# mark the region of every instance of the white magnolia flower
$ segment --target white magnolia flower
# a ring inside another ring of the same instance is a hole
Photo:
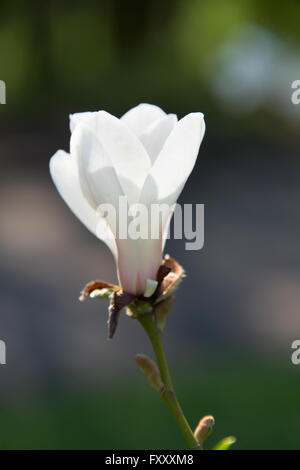
[[[90,231],[107,244],[115,257],[121,286],[124,291],[133,294],[149,293],[150,280],[155,281],[158,269],[161,264],[164,239],[170,220],[171,213],[164,215],[159,231],[160,235],[158,239],[121,239],[114,228],[110,225],[111,237],[103,236],[107,231],[107,221],[99,209],[99,205],[107,203],[118,209],[120,196],[126,196],[129,205],[139,203],[147,205],[166,203],[171,207],[175,204],[194,166],[205,129],[203,113],[191,113],[178,121],[176,115],[166,113],[158,107],[150,104],[140,104],[129,111],[119,119],[104,111],[79,113],[70,116],[70,126],[72,134],[70,144],[70,154],[60,150],[50,159],[50,171],[54,182],[61,196],[73,212]]]

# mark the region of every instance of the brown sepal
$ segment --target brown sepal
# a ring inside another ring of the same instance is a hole
[[[103,289],[107,288],[108,289],[119,289],[117,288],[119,287],[101,280],[95,280],[86,284],[80,294],[80,300],[82,301],[91,294],[94,290],[99,289]]]
[[[137,299],[141,299],[146,300],[152,303],[152,305],[157,304],[163,300],[171,294],[173,289],[180,280],[184,274],[184,270],[180,264],[173,258],[168,255],[166,255],[158,271],[157,276],[158,285],[156,290],[152,296],[146,299],[142,296],[138,297],[136,295],[125,292],[117,286],[101,280],[90,281],[81,292],[80,300],[84,300],[88,296],[96,289],[111,289],[112,293],[110,299],[108,325],[108,338],[112,338],[116,330],[120,313],[122,309],[130,304]]]
[[[131,302],[137,298],[134,294],[130,294],[123,291],[120,289],[112,294],[112,295],[109,307],[108,328],[108,337],[110,340],[113,336],[116,330],[120,313],[122,309],[131,303]]]
[[[175,286],[179,281],[184,274],[184,270],[182,266],[173,258],[168,255],[166,255],[164,259],[162,264],[159,269],[157,275],[158,286],[154,294],[156,300],[163,295],[164,296],[170,293],[170,292]]]

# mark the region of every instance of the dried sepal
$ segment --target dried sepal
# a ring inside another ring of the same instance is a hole
[[[106,288],[102,288],[104,289],[96,289],[92,291],[89,295],[90,298],[103,299],[109,299],[114,291],[110,289]]]
[[[166,254],[163,262],[159,269],[157,276],[158,283],[158,287],[155,293],[155,299],[156,303],[160,302],[167,297],[173,294],[178,287],[182,279],[185,275],[185,272],[182,266],[173,258]]]
[[[155,317],[158,328],[162,331],[166,322],[166,317],[172,307],[173,301],[172,295],[179,284],[184,275],[184,271],[181,265],[173,258],[168,255],[166,255],[158,271],[156,280],[148,280],[145,290],[144,295],[137,296],[123,291],[120,287],[101,280],[96,280],[86,284],[80,295],[80,300],[83,301],[86,297],[106,299],[110,299],[108,325],[108,337],[112,338],[115,332],[120,314],[122,309],[126,308],[127,314],[133,318],[137,318],[138,316],[152,314],[156,311]],[[166,301],[170,298],[169,302]]]
[[[89,297],[96,298],[109,298],[110,295],[114,292],[120,289],[119,286],[114,285],[101,280],[95,280],[86,284],[82,291],[81,291],[79,299],[80,301],[84,301],[86,297],[91,296]]]
[[[111,297],[109,308],[108,327],[108,337],[110,340],[113,336],[116,330],[120,313],[122,309],[130,304],[136,297],[135,295],[127,293],[120,289],[114,292]]]

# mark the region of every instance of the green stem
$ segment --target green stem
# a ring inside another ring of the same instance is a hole
[[[200,445],[195,438],[191,429],[184,415],[175,393],[166,358],[162,343],[162,333],[156,326],[151,315],[140,315],[138,319],[148,335],[154,351],[161,376],[163,382],[165,387],[161,393],[162,397],[166,403],[183,435],[190,449],[200,449]]]

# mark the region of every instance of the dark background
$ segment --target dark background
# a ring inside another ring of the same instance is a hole
[[[198,252],[185,252],[182,240],[169,241],[166,250],[183,264],[188,275],[181,286],[164,337],[177,392],[192,426],[206,413],[214,414],[217,427],[207,443],[209,448],[220,438],[232,433],[237,436],[236,449],[300,449],[300,367],[291,363],[291,342],[300,337],[300,232],[299,141],[300,107],[291,103],[291,83],[300,78],[300,3],[296,1],[213,0],[73,1],[0,1],[0,79],[7,83],[7,105],[0,105],[0,143],[1,161],[0,184],[0,338],[7,343],[7,365],[0,367],[0,449],[181,448],[185,445],[164,404],[145,381],[132,358],[137,352],[152,353],[143,331],[136,322],[123,315],[115,338],[109,343],[106,328],[107,303],[103,301],[77,302],[80,289],[88,281],[99,277],[116,283],[115,267],[109,250],[82,226],[61,200],[49,176],[48,161],[57,149],[69,150],[68,113],[104,109],[118,116],[142,101],[155,104],[181,117],[192,111],[204,112],[207,130],[195,168],[178,202],[205,204],[205,248]]]

